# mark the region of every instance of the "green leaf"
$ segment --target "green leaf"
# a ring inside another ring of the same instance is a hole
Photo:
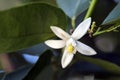
[[[39,1],[40,2],[48,3],[57,7],[56,0],[31,0],[31,2]]]
[[[56,1],[54,0],[0,0],[0,11],[3,10],[9,9],[15,7],[22,5],[26,3],[35,2],[42,2],[47,3],[53,5],[57,7]]]
[[[66,14],[67,15],[71,18],[74,17],[76,17],[88,8],[90,0],[57,0],[57,3],[58,5]]]
[[[22,6],[10,9],[5,11],[1,11],[0,14],[0,53],[14,51],[31,46],[32,46],[39,43],[44,41],[54,36],[55,36],[50,29],[51,24],[52,25],[55,25],[60,27],[64,29],[67,25],[66,17],[65,15],[60,9],[50,5],[43,3],[31,3]]]
[[[104,25],[107,24],[117,24],[115,23],[119,24],[118,23],[120,24],[120,3],[118,3],[116,7],[112,10],[103,22],[102,24]]]
[[[3,10],[8,9],[13,7],[18,6],[22,3],[24,2],[20,0],[0,0],[0,10]]]
[[[84,56],[80,56],[80,59],[84,60],[91,63],[95,64],[106,70],[115,74],[120,74],[120,66],[117,65],[113,63],[100,59],[89,57]]]

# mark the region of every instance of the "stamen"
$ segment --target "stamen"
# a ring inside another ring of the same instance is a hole
[[[67,47],[68,54],[69,53],[73,53],[74,49],[74,46],[71,44],[70,43]]]

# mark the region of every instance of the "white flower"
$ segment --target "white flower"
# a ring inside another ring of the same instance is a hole
[[[57,36],[63,40],[49,40],[45,41],[45,44],[52,48],[57,49],[59,49],[65,47],[65,48],[62,58],[61,63],[63,68],[64,68],[70,63],[73,58],[74,55],[77,51],[82,54],[87,55],[95,55],[96,53],[96,51],[90,47],[78,41],[78,39],[79,39],[85,35],[90,26],[91,22],[91,18],[89,18],[83,21],[83,22],[78,25],[78,26],[72,34],[73,35],[70,35],[60,28],[55,26],[51,26],[51,29],[56,35]]]

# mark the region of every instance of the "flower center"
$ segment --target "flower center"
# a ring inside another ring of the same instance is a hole
[[[73,45],[71,44],[70,43],[67,47],[68,54],[69,53],[73,53],[74,49],[75,49]]]

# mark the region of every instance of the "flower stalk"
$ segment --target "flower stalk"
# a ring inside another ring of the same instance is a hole
[[[90,5],[86,14],[84,19],[86,19],[91,16],[92,13],[94,9],[97,2],[97,0],[92,0],[90,3]]]

